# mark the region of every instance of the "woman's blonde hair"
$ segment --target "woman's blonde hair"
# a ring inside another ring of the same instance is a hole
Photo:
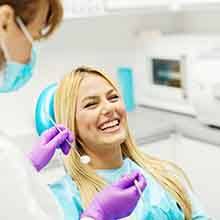
[[[49,37],[54,32],[61,22],[63,17],[63,8],[61,2],[61,0],[1,0],[0,3],[0,7],[4,5],[7,5],[11,7],[14,11],[14,17],[20,17],[26,26],[31,23],[34,19],[37,13],[42,6],[43,5],[42,3],[43,1],[47,1],[49,5],[49,8],[46,21],[45,22],[45,27],[44,25],[45,31],[40,35],[39,39],[41,39]],[[2,50],[0,48],[0,67],[2,67],[3,66],[5,62],[5,58]]]
[[[118,89],[112,80],[104,72],[88,67],[80,67],[64,77],[64,78],[59,85],[55,95],[55,117],[57,123],[61,123],[68,127],[75,135],[76,140],[74,149],[72,147],[70,154],[65,159],[65,163],[67,170],[79,189],[84,206],[87,207],[96,193],[102,189],[107,184],[101,177],[96,174],[94,170],[87,165],[81,163],[75,149],[76,148],[82,155],[84,153],[77,133],[76,120],[76,108],[78,93],[80,85],[86,74],[96,74],[102,77],[114,87],[118,91]],[[186,191],[180,180],[184,178],[189,183],[187,178],[182,170],[174,164],[145,154],[138,149],[131,135],[127,125],[126,124],[128,133],[126,140],[121,145],[123,156],[129,158],[151,174],[166,190],[170,192],[182,209],[186,220],[190,220],[192,215],[191,204]]]

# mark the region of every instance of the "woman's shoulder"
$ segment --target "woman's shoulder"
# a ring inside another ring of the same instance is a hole
[[[132,171],[139,170],[145,177],[146,179],[147,177],[148,181],[153,182],[151,181],[155,182],[155,179],[154,178],[149,171],[145,169],[139,165],[134,161],[129,158],[126,158],[124,161],[126,165],[130,171],[130,172]]]

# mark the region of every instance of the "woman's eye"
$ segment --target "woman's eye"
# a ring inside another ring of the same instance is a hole
[[[84,108],[87,108],[94,107],[98,104],[96,103],[89,103],[85,105]]]
[[[118,101],[119,97],[118,95],[114,95],[110,97],[110,100],[113,101]]]

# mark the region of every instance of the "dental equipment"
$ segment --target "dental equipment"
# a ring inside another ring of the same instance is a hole
[[[143,196],[140,188],[136,179],[135,178],[134,183],[137,189],[141,199],[142,203],[144,204]]]
[[[84,164],[88,164],[91,160],[89,156],[85,155],[81,156],[77,150],[74,152],[76,152],[80,159],[80,162]],[[57,127],[57,126],[53,119],[52,118],[49,114],[46,114],[48,118],[56,129],[60,132],[62,132],[62,129],[61,131],[59,127]],[[68,142],[68,145],[72,148],[74,147],[66,138],[65,140],[67,144]]]

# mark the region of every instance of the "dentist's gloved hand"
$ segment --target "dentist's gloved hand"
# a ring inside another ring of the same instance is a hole
[[[134,183],[135,178],[136,179],[141,190],[143,192],[147,184],[147,183],[143,175],[139,171],[134,171],[134,172],[121,178],[119,181],[103,189],[103,191],[99,192],[92,201],[90,205],[81,216],[82,220],[85,218],[89,217],[96,220],[114,220],[126,217],[130,215],[135,208],[140,198],[139,193]]]
[[[35,168],[39,171],[48,164],[48,163],[52,158],[54,155],[57,148],[60,148],[65,155],[69,154],[70,147],[66,141],[65,140],[66,138],[69,142],[73,142],[74,139],[72,134],[70,130],[66,128],[62,125],[57,125],[62,132],[60,132],[54,127],[51,128],[46,131],[42,134],[38,143],[32,148],[31,152],[27,155],[30,160]]]

